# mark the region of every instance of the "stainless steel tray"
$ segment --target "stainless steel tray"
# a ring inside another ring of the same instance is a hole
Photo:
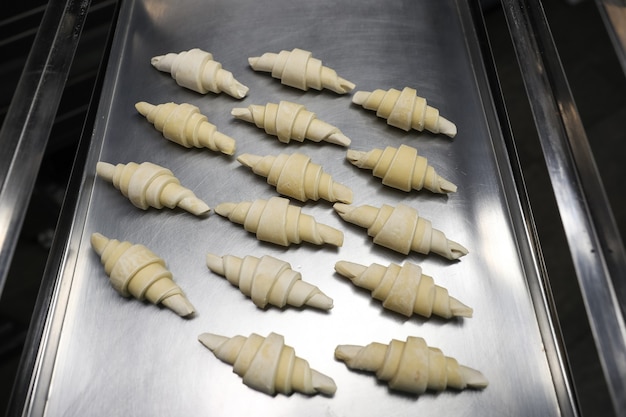
[[[562,382],[552,334],[546,330],[543,300],[536,297],[536,261],[529,245],[509,163],[505,153],[469,6],[464,1],[360,1],[226,0],[200,1],[128,0],[122,4],[77,207],[46,334],[44,351],[29,407],[29,415],[199,415],[318,416],[441,415],[559,415],[571,413],[571,405],[561,400]],[[345,244],[339,249],[304,244],[284,248],[260,242],[252,234],[214,213],[204,220],[178,210],[138,210],[108,183],[94,177],[96,161],[117,163],[150,161],[168,167],[208,205],[273,197],[277,191],[233,158],[206,150],[190,150],[167,141],[133,108],[137,101],[193,103],[221,130],[237,140],[237,154],[307,153],[338,181],[354,189],[354,205],[406,204],[416,208],[438,228],[471,251],[458,262],[413,253],[406,257],[374,245],[365,230],[343,222],[326,201],[302,203],[302,211],[345,233]],[[344,148],[332,144],[294,143],[285,146],[253,125],[231,118],[230,109],[282,100],[298,101],[352,139],[351,148],[360,150],[405,144],[416,147],[444,177],[459,185],[458,192],[445,197],[425,191],[406,193],[385,188],[378,179],[346,162]],[[392,128],[372,113],[350,103],[351,95],[296,90],[248,67],[247,57],[298,47],[307,49],[362,90],[413,87],[459,127],[457,138]],[[484,391],[428,393],[416,398],[390,391],[371,374],[353,372],[332,357],[336,344],[364,344],[404,338],[419,335],[462,363],[482,371],[491,383]],[[231,336],[279,332],[312,367],[332,377],[339,388],[333,397],[295,395],[270,397],[246,387],[237,375],[196,340],[203,331]],[[452,321],[404,317],[383,311],[381,304],[334,272],[334,263],[343,259],[366,264],[414,261],[453,295],[474,308],[474,318]],[[93,232],[146,245],[163,258],[197,310],[196,317],[185,320],[165,309],[120,297],[112,288],[88,240]],[[204,263],[207,252],[223,255],[273,255],[286,261],[335,300],[329,313],[306,309],[258,309],[225,279],[210,272]],[[251,91],[240,101],[223,94],[203,96],[178,86],[170,76],[151,67],[150,57],[198,47],[209,51]]]

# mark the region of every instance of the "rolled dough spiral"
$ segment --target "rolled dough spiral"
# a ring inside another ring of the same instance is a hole
[[[378,379],[387,382],[392,389],[419,395],[427,390],[440,391],[449,388],[460,390],[468,388],[482,389],[488,385],[488,381],[480,371],[459,364],[455,358],[445,356],[440,349],[427,346],[424,338],[409,336],[406,341],[402,341],[394,339],[388,344],[373,342],[365,346],[349,345],[338,345],[335,351],[335,358],[345,362],[350,369],[375,372]]]
[[[293,347],[285,345],[283,336],[273,332],[266,337],[253,333],[247,337],[239,335],[230,338],[210,333],[204,333],[199,336],[199,341],[206,347],[213,352],[218,359],[233,366],[233,372],[242,377],[244,384],[256,390],[271,395],[278,393],[288,395],[294,392],[299,392],[310,395],[320,393],[326,395],[333,395],[336,391],[336,385],[331,378],[311,368],[307,361],[297,356]]]
[[[147,300],[153,304],[162,304],[184,318],[194,313],[194,309],[179,286],[173,281],[172,274],[166,267],[165,261],[143,245],[108,238],[99,233],[93,233],[91,237],[91,246],[100,257],[101,261],[114,289],[124,297],[133,297],[140,300]]]
[[[181,86],[203,94],[210,92],[217,93],[224,92],[232,97],[240,99],[246,96],[249,89],[244,85],[235,79],[232,73],[222,68],[222,64],[214,60],[212,54],[197,48],[177,53],[170,53],[151,58],[151,63],[157,70],[170,73],[172,78]]]

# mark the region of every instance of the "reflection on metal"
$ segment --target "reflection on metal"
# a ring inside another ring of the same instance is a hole
[[[66,81],[80,37],[90,0],[49,1],[44,15],[0,133],[0,227],[0,295],[4,286],[31,195]],[[8,410],[19,410],[33,388],[29,380],[22,383],[16,383]],[[33,361],[22,360],[18,377],[32,370]],[[32,349],[24,348],[24,357],[36,352],[37,346]],[[26,346],[34,333],[31,329]],[[9,411],[7,415],[14,415]]]
[[[617,55],[623,70],[626,75],[626,1],[622,0],[596,0],[599,12],[603,19],[609,35],[613,43]]]
[[[69,0],[65,2],[51,2],[47,8],[12,101],[0,133],[0,224],[0,295],[5,282],[26,212],[26,208],[32,192],[55,116],[79,39],[90,0]]]
[[[541,144],[573,260],[579,283],[615,412],[626,410],[626,329],[623,310],[626,306],[626,257],[624,247],[612,214],[580,119],[570,91],[540,3],[536,0],[511,1],[503,0],[503,6],[530,101]]]

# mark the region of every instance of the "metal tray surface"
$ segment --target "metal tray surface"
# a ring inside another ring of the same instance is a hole
[[[45,415],[288,416],[370,416],[391,415],[541,416],[562,415],[526,276],[530,261],[521,256],[511,208],[518,203],[506,196],[503,178],[509,175],[508,162],[496,154],[493,144],[503,138],[486,122],[493,108],[481,81],[485,76],[474,46],[476,40],[465,1],[406,1],[180,0],[127,0],[122,5],[86,166],[62,287],[65,292],[53,309],[59,331],[51,331],[50,381],[40,381],[35,400],[44,402]],[[364,229],[344,222],[326,201],[298,203],[306,213],[346,234],[341,248],[303,244],[285,248],[258,241],[253,234],[213,212],[206,218],[197,218],[181,210],[138,210],[110,184],[94,176],[96,161],[118,163],[150,161],[167,167],[212,208],[223,202],[271,198],[277,190],[235,160],[240,153],[269,154],[304,152],[340,182],[354,190],[354,205],[410,204],[450,238],[465,245],[471,253],[455,262],[414,253],[405,256],[375,245]],[[233,118],[230,109],[282,100],[298,101],[352,139],[351,149],[366,150],[406,144],[417,148],[443,176],[458,185],[458,192],[445,196],[424,191],[407,193],[387,188],[369,172],[352,166],[345,158],[346,148],[331,144],[309,142],[284,144],[253,125]],[[329,91],[299,91],[248,67],[247,57],[298,47],[308,50],[362,90],[413,87],[458,128],[457,138],[392,128],[373,113],[351,103],[351,94],[339,95]],[[482,391],[428,393],[415,397],[391,391],[372,374],[352,371],[332,356],[336,345],[405,340],[408,335],[419,336],[465,365],[481,370],[491,383]],[[334,378],[338,388],[335,396],[269,396],[248,388],[235,373],[196,340],[203,331],[227,336],[278,333],[315,369]],[[380,303],[333,271],[338,260],[381,264],[415,262],[454,296],[474,308],[474,318],[455,320],[408,318],[384,311]],[[88,239],[94,231],[116,239],[144,244],[165,259],[175,278],[197,310],[196,316],[184,320],[169,310],[122,297],[113,290]],[[236,288],[206,268],[205,255],[210,252],[219,255],[271,255],[287,261],[308,280],[334,299],[334,308],[327,313],[309,309],[259,309]],[[133,107],[137,101],[190,103],[197,106],[219,130],[237,140],[237,154],[231,157],[200,149],[187,149],[164,139]],[[220,93],[203,95],[179,87],[169,75],[151,68],[150,57],[196,47],[207,50],[251,90],[242,101]]]

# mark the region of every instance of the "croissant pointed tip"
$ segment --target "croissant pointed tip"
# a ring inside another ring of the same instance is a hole
[[[210,207],[200,199],[193,197],[188,197],[182,199],[178,204],[178,206],[187,211],[197,216],[204,215],[210,211]]]
[[[339,81],[339,88],[340,86],[338,93],[344,94],[349,92],[353,90],[356,86],[355,84],[345,79],[340,77],[338,81]]]
[[[109,239],[103,235],[99,233],[93,233],[90,240],[93,248],[96,252],[98,255],[102,255],[103,252],[105,247],[108,243]]]
[[[338,345],[335,350],[334,354],[336,359],[346,362],[347,365],[350,366],[350,362],[356,357],[362,348],[361,346],[353,345]]]
[[[366,152],[349,149],[346,153],[346,159],[352,164],[360,167],[360,162],[362,158],[366,155]]]
[[[166,307],[173,311],[177,314],[182,317],[186,317],[192,315],[195,311],[193,306],[183,295],[179,294],[175,294],[171,296],[164,299],[161,303]]]
[[[312,385],[316,392],[326,395],[330,396],[336,393],[337,387],[333,379],[317,371],[312,369],[311,372],[312,381]]]
[[[453,183],[440,177],[438,181],[438,183],[440,190],[444,193],[453,193],[457,191],[457,186]]]
[[[323,310],[328,310],[332,309],[334,304],[333,299],[322,293],[317,293],[307,300],[305,304],[310,307],[317,308]]]
[[[351,139],[341,133],[334,133],[330,135],[324,140],[328,142],[346,147],[348,147],[351,143]]]
[[[439,118],[438,126],[440,133],[444,134],[452,138],[456,136],[457,132],[457,128],[455,124],[448,120],[442,117]]]
[[[96,174],[102,178],[110,182],[113,178],[115,170],[115,166],[109,163],[101,161],[97,163],[96,168]]]
[[[223,275],[224,274],[223,263],[222,257],[209,253],[206,256],[206,263],[208,268],[212,271],[221,275]]]
[[[431,251],[440,255],[450,260],[456,260],[463,256],[467,255],[469,252],[465,247],[460,244],[456,242],[446,238],[445,234],[441,231],[433,228],[431,238]]]
[[[237,205],[236,203],[222,203],[215,207],[215,212],[221,216],[226,217],[228,217],[233,210],[234,210]]]
[[[450,305],[450,311],[454,317],[460,317],[471,318],[473,315],[473,309],[470,307],[462,303],[458,300],[451,296],[449,301]]]
[[[480,371],[461,365],[460,367],[463,375],[463,379],[464,379],[468,387],[476,389],[483,389],[487,387],[489,383],[487,379]]]
[[[371,93],[367,91],[358,91],[353,95],[352,99],[352,103],[359,105],[363,105]]]
[[[367,268],[364,266],[356,263],[345,261],[338,261],[335,265],[335,271],[344,276],[351,279],[361,274]]]
[[[150,113],[155,106],[149,103],[142,101],[135,104],[136,111],[137,110],[141,115],[146,116]]]
[[[342,217],[343,217],[349,214],[353,209],[353,207],[347,204],[343,203],[336,203],[333,205],[333,209]]]
[[[342,231],[323,224],[318,224],[318,230],[323,242],[329,244],[339,247],[343,245],[344,236]]]
[[[164,56],[165,55],[160,55],[158,56],[152,57],[150,62],[152,66],[156,67],[160,64],[159,63]]]
[[[353,193],[351,189],[341,184],[336,183],[333,187],[333,193],[335,196],[335,200],[344,203],[348,204],[352,203],[353,199]]]
[[[255,67],[257,63],[260,58],[261,57],[249,57],[248,60],[249,65],[254,69],[256,69]]]
[[[254,122],[252,111],[248,108],[233,108],[231,111],[231,115],[238,119],[243,120],[249,122]]]
[[[224,145],[219,147],[219,151],[224,154],[230,156],[234,155],[236,151],[236,146],[233,141],[233,143]]]
[[[221,345],[229,339],[226,337],[210,333],[204,333],[198,336],[198,341],[211,351],[213,351]]]
[[[225,92],[235,98],[240,99],[244,98],[247,94],[249,92],[249,88],[241,83],[237,81],[235,81],[225,89]]]
[[[237,157],[237,161],[243,165],[249,168],[251,168],[259,162],[262,158],[261,156],[245,153],[243,154],[242,154]]]
[[[453,260],[459,259],[459,258],[468,254],[469,252],[467,249],[460,244],[456,242],[449,240],[448,241],[448,245],[450,253],[450,259]]]

